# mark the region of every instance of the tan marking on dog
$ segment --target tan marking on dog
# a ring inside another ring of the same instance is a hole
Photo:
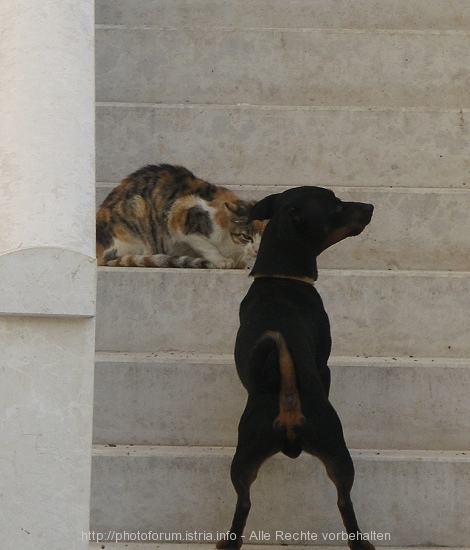
[[[356,231],[359,230],[363,231],[365,224],[358,222],[352,222],[344,226],[339,228],[329,235],[321,251],[322,252],[333,245],[348,237]]]
[[[287,279],[304,282],[310,285],[314,285],[316,281],[312,278],[308,277],[295,276],[281,275],[270,275],[258,274],[253,276],[255,279],[260,278],[272,278]]]
[[[280,411],[279,415],[274,422],[274,426],[281,426],[286,428],[287,432],[287,436],[290,441],[295,440],[296,436],[293,428],[304,423],[305,419],[301,409],[300,399],[296,385],[295,368],[293,359],[287,348],[286,343],[282,335],[278,332],[269,331],[265,334],[275,341],[279,351],[279,362],[281,378],[281,386],[279,396],[279,407]]]

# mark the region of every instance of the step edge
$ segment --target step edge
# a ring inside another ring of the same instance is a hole
[[[116,550],[187,550],[189,548],[192,550],[214,550],[215,547],[213,542],[204,544],[187,542],[186,544],[170,543],[166,544],[158,543],[133,542],[117,543],[107,541],[104,543],[90,542],[89,549],[94,550],[103,549],[105,543],[105,549]],[[259,544],[251,544],[248,542],[243,545],[243,549],[256,550],[345,550],[345,546],[310,545],[308,546],[304,545],[300,546],[296,545],[277,544],[273,545]],[[387,546],[386,550],[416,550],[417,546],[403,547]],[[442,547],[419,546],[419,550],[442,550]],[[445,550],[470,550],[470,549],[461,547],[445,547]]]
[[[147,102],[107,101],[96,101],[94,105],[98,108],[102,107],[111,108],[131,108],[166,109],[184,110],[203,109],[224,110],[231,109],[246,110],[255,109],[263,111],[300,111],[323,112],[329,111],[336,112],[364,112],[371,113],[380,112],[403,113],[452,113],[462,115],[470,112],[470,107],[465,107],[457,106],[453,107],[421,106],[389,106],[371,105],[367,106],[357,105],[293,105],[271,104],[241,103],[182,103]]]
[[[330,269],[326,268],[321,270],[320,275],[320,286],[322,277],[378,277],[441,278],[470,278],[470,270],[462,271],[442,270],[390,269],[386,270],[382,269]],[[98,266],[98,273],[102,272],[125,273],[140,273],[155,274],[157,270],[160,273],[178,273],[185,274],[192,273],[196,275],[201,275],[201,273],[215,273],[221,276],[235,276],[248,278],[248,270],[242,269],[200,269],[178,268],[149,268],[127,267],[118,267]]]
[[[95,351],[95,364],[110,363],[158,364],[179,363],[183,362],[196,366],[217,365],[230,366],[234,365],[233,353],[210,354],[195,352],[132,352],[110,351]],[[365,357],[357,356],[331,355],[329,361],[329,366],[334,368],[359,367],[381,368],[386,367],[409,368],[413,367],[430,368],[470,368],[470,358],[421,357],[396,356],[390,357],[379,357],[373,356]]]
[[[142,31],[185,32],[200,32],[202,29],[206,34],[208,31],[225,33],[243,32],[247,33],[270,32],[305,34],[310,33],[348,35],[354,34],[363,35],[378,35],[443,36],[470,36],[470,29],[466,28],[455,29],[451,28],[428,28],[416,29],[363,27],[359,28],[343,27],[333,27],[311,26],[304,27],[294,26],[290,27],[272,26],[265,26],[213,25],[208,26],[200,25],[169,25],[147,24],[112,23],[95,23],[95,30]]]
[[[112,550],[188,550],[188,548],[192,550],[214,550],[215,547],[213,542],[204,544],[189,542],[185,544],[171,543],[166,544],[158,543],[133,542],[117,543],[107,541],[103,543],[90,542],[89,550],[99,550],[104,548]],[[260,544],[251,544],[248,542],[243,545],[243,549],[254,550],[345,550],[345,546],[310,545],[308,546],[304,545],[300,546],[296,545],[277,544],[273,545]],[[387,546],[386,550],[417,550],[416,546],[403,547]],[[419,550],[442,550],[444,547],[419,546]],[[459,547],[445,547],[445,550],[470,550],[469,548]]]
[[[92,444],[92,457],[97,458],[101,457],[130,458],[168,457],[179,458],[218,457],[224,458],[233,457],[236,447],[207,446],[176,446],[154,445],[118,445]],[[433,450],[405,450],[383,449],[355,449],[349,448],[353,460],[362,460],[372,462],[382,461],[397,462],[404,461],[427,462],[457,462],[470,463],[470,451],[460,450],[445,451]],[[272,459],[281,460],[288,460],[282,455],[275,455]]]
[[[409,187],[388,187],[366,186],[333,186],[329,185],[336,193],[351,192],[358,192],[384,194],[397,194],[420,195],[432,194],[437,195],[464,195],[470,197],[468,188],[451,188],[443,186],[439,187],[421,187],[417,188]],[[280,192],[297,187],[296,185],[275,185],[253,184],[220,183],[218,184],[230,189],[251,190],[260,191],[269,189],[271,193]],[[100,181],[96,181],[96,188],[105,188],[111,191],[121,182],[118,181],[110,182]]]

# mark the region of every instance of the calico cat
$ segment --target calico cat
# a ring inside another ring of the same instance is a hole
[[[234,193],[223,187],[214,185],[196,177],[184,167],[162,164],[145,166],[125,178],[107,197],[97,211],[96,228],[96,250],[98,265],[136,267],[240,268],[246,267],[245,259],[256,255],[263,227],[263,222],[248,223],[247,218],[255,201],[242,201]]]

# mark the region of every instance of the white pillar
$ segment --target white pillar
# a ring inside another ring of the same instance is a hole
[[[94,357],[95,266],[94,233],[94,0],[0,0],[0,269],[0,547],[9,550],[64,550],[86,550],[89,519],[92,401]]]

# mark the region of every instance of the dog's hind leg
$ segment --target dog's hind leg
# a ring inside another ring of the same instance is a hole
[[[337,504],[346,530],[349,538],[348,545],[352,550],[374,550],[374,546],[369,541],[365,540],[359,528],[350,494],[353,485],[354,477],[354,466],[348,450],[345,446],[341,454],[330,455],[324,454],[317,454],[324,464],[329,477],[336,486],[338,499]]]
[[[348,545],[352,550],[374,550],[374,546],[365,538],[359,528],[350,494],[354,480],[354,465],[344,439],[341,424],[334,410],[331,406],[327,428],[323,432],[326,436],[319,436],[318,433],[313,437],[303,434],[310,443],[314,440],[314,444],[304,444],[303,448],[307,452],[319,458],[325,466],[328,476],[335,485],[337,492],[337,504],[347,533],[349,538]]]
[[[248,412],[248,406],[240,421],[238,445],[231,466],[231,479],[237,495],[237,502],[231,528],[228,534],[217,543],[217,549],[239,549],[243,542],[243,532],[251,506],[250,493],[251,486],[257,477],[260,467],[268,458],[281,450],[283,437],[272,426],[272,414],[270,419],[264,422],[260,417],[264,417],[264,411],[260,410]],[[257,430],[259,426],[263,426],[263,430]]]
[[[242,451],[237,450],[232,462],[231,471],[231,477],[233,485],[237,494],[237,500],[236,507],[231,527],[229,533],[217,543],[217,549],[239,549],[243,543],[243,539],[242,535],[251,506],[250,493],[250,488],[257,476],[260,466],[265,459],[258,456],[249,456]]]

